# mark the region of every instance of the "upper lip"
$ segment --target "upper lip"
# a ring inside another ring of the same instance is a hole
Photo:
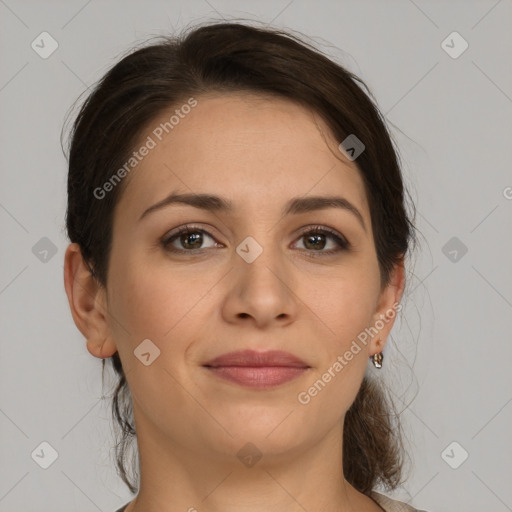
[[[258,367],[286,367],[309,368],[309,365],[294,355],[283,351],[274,350],[262,352],[250,350],[232,352],[221,355],[203,364],[203,366],[217,367],[222,366],[235,366]]]

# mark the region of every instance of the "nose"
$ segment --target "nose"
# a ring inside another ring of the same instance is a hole
[[[256,258],[251,262],[238,254],[234,254],[234,267],[230,274],[230,284],[223,310],[226,320],[232,322],[252,322],[257,328],[265,328],[274,323],[284,326],[294,321],[298,310],[298,298],[294,291],[296,275],[285,261],[276,250],[271,250],[269,242],[268,249],[264,248]],[[243,242],[240,249],[245,249]]]

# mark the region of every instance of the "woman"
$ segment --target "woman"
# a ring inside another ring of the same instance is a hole
[[[123,434],[117,449],[119,474],[136,497],[117,512],[212,511],[389,511],[414,510],[375,491],[378,486],[392,490],[401,483],[402,457],[399,425],[381,381],[382,353],[396,316],[405,285],[404,262],[414,240],[414,226],[405,209],[405,192],[397,156],[378,109],[357,83],[359,79],[292,34],[233,22],[201,26],[178,38],[167,38],[128,54],[108,72],[83,104],[72,129],[69,157],[67,228],[71,242],[65,254],[65,286],[73,318],[94,357],[110,359],[119,378],[112,409]],[[129,478],[125,459],[128,442],[136,437],[140,482]]]

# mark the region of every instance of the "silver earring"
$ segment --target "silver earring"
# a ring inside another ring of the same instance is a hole
[[[377,353],[372,356],[371,357],[373,363],[376,368],[380,369],[382,368],[383,358],[383,354],[384,353],[380,352],[378,353]]]

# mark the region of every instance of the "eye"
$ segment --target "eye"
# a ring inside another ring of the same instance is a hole
[[[173,231],[162,239],[161,244],[168,251],[176,253],[198,253],[205,249],[213,247],[219,247],[220,244],[216,243],[212,235],[203,229],[195,226],[185,225]],[[328,256],[350,248],[350,244],[344,237],[334,230],[321,226],[310,226],[303,230],[299,240],[305,239],[304,250],[312,254],[310,256]],[[334,241],[335,249],[323,250],[327,245],[325,239]],[[215,242],[209,247],[203,247],[204,240],[205,236]],[[176,247],[176,243],[180,244],[182,248]]]
[[[305,239],[305,250],[312,253],[319,253],[310,255],[317,256],[331,255],[350,248],[350,243],[341,235],[335,231],[329,228],[320,226],[312,226],[314,227],[309,227],[301,233],[300,240]],[[325,239],[330,239],[334,241],[336,248],[328,250],[323,250],[326,245]]]
[[[189,252],[197,252],[206,247],[201,247],[204,241],[204,237],[214,240],[212,236],[206,231],[197,227],[186,225],[172,232],[162,240],[162,244],[165,249],[171,252],[182,253]],[[174,244],[175,242],[179,243],[182,248],[177,248]],[[213,247],[219,244],[214,243]]]

